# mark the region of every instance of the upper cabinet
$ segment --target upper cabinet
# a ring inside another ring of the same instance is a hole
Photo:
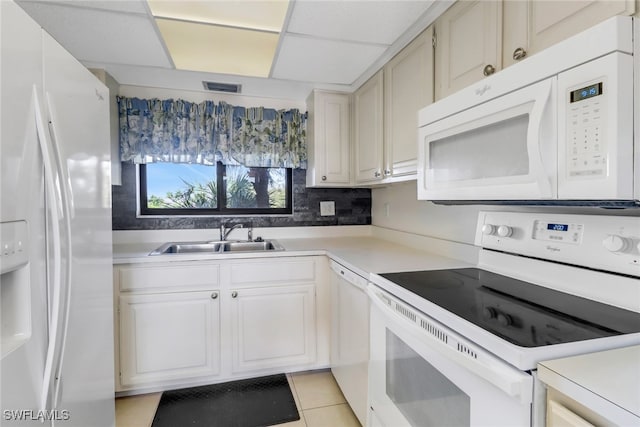
[[[356,183],[367,184],[415,178],[417,163],[417,111],[433,101],[433,52],[432,39],[433,33],[431,27],[422,33],[392,59],[375,75],[354,93],[354,131],[355,177]]]
[[[435,65],[435,99],[440,99],[546,48],[615,15],[629,15],[635,12],[634,0],[562,0],[558,1],[478,0],[474,1],[458,1],[436,21]]]
[[[308,121],[307,126],[308,154],[307,187],[318,187],[325,186],[330,187],[347,186],[351,185],[350,174],[350,119],[349,94],[315,90],[307,98]]]
[[[529,30],[528,39],[530,53],[538,52],[558,42],[593,26],[613,16],[620,15],[632,15],[635,11],[635,0],[563,0],[550,2],[544,1],[529,1],[525,3],[528,7],[528,21],[526,26]]]
[[[502,1],[458,1],[437,20],[435,26],[435,99],[441,99],[501,69],[502,19]]]
[[[380,181],[383,177],[383,72],[379,71],[354,93],[354,131],[355,165],[355,177],[356,183],[367,183]]]
[[[397,178],[416,174],[417,162],[417,152],[418,110],[432,103],[434,98],[433,87],[433,32],[431,26],[384,66],[383,70],[384,76],[384,113],[385,177]]]

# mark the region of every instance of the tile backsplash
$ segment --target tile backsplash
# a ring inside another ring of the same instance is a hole
[[[362,188],[331,189],[327,188],[305,188],[306,176],[304,170],[293,170],[293,214],[287,215],[252,216],[167,217],[138,217],[136,211],[136,168],[134,164],[122,163],[122,186],[112,186],[112,226],[113,230],[195,229],[219,227],[220,223],[251,222],[254,227],[279,227],[339,225],[371,225],[371,190]],[[320,216],[320,201],[335,201],[335,216]]]

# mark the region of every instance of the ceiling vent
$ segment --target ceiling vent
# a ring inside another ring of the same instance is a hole
[[[217,82],[213,82],[203,81],[203,85],[206,90],[213,91],[231,93],[241,93],[241,84],[230,84]]]

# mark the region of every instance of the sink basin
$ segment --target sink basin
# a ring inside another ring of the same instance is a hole
[[[232,242],[224,243],[222,251],[225,252],[242,252],[265,251],[279,251],[285,249],[275,241],[271,240],[265,240],[267,241],[253,242]]]
[[[204,254],[235,252],[253,252],[276,251],[281,251],[285,249],[276,240],[266,240],[262,241],[225,241],[203,242],[170,242],[162,245],[150,253],[150,255],[183,254],[203,253]]]

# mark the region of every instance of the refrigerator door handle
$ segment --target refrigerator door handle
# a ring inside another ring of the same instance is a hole
[[[61,376],[67,338],[67,334],[69,322],[73,271],[72,264],[71,219],[73,212],[73,200],[71,188],[70,177],[65,172],[61,159],[59,148],[59,140],[55,128],[55,110],[52,105],[49,95],[46,95],[48,111],[51,117],[49,124],[49,128],[54,157],[57,168],[61,176],[61,190],[65,229],[64,233],[66,253],[64,254],[66,258],[66,267],[64,285],[64,298],[61,294],[61,302],[64,308],[63,321],[61,325],[61,338],[60,349],[55,374],[54,393],[53,406],[56,407],[61,393]]]
[[[53,254],[52,274],[48,275],[47,280],[51,280],[49,288],[52,294],[51,303],[51,311],[49,315],[49,336],[45,364],[45,368],[41,393],[40,409],[45,411],[49,395],[58,331],[60,304],[60,296],[62,275],[61,234],[59,223],[63,213],[61,203],[62,196],[60,190],[59,181],[54,174],[55,166],[52,156],[47,127],[45,123],[36,85],[34,85],[32,93],[35,115],[36,129],[40,148],[43,158],[44,167],[45,189],[48,195],[47,200],[48,209],[50,213],[50,222],[52,231],[49,235]]]

